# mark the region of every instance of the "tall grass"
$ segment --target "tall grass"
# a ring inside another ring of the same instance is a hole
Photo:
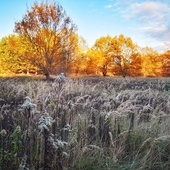
[[[113,169],[120,170],[144,169],[153,170],[166,170],[170,169],[170,89],[170,79],[142,79],[128,78],[124,79],[120,78],[91,78],[69,79],[63,76],[57,77],[54,82],[47,82],[39,80],[13,78],[0,80],[0,169],[20,169],[51,169],[60,170],[64,169],[77,170],[109,170]]]

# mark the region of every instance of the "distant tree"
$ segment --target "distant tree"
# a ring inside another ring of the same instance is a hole
[[[54,4],[49,4],[48,2],[44,3],[43,2],[40,4],[36,3],[32,6],[30,10],[28,8],[26,13],[23,17],[21,21],[15,23],[15,32],[22,36],[23,40],[23,45],[25,46],[27,57],[27,61],[34,65],[42,70],[48,80],[51,74],[55,74],[60,66],[66,67],[62,70],[66,70],[72,57],[74,50],[74,36],[76,28],[69,17],[66,14],[65,10],[63,10],[62,6]]]
[[[86,74],[99,74],[100,72],[100,70],[98,66],[98,52],[93,49],[93,47],[91,48],[89,48],[86,53],[85,56],[85,62],[86,62],[85,66],[85,70],[84,70]]]
[[[13,73],[29,73],[29,71],[33,69],[36,70],[36,68],[28,62],[27,63],[26,51],[25,53],[25,48],[22,43],[22,38],[18,35],[17,35],[12,34],[8,36],[3,38],[2,39],[0,43],[0,53],[1,69],[4,73],[8,74]]]
[[[93,46],[89,49],[87,53],[88,57],[88,62],[90,61],[91,66],[96,68],[96,72],[101,72],[103,76],[106,76],[109,71],[113,70],[114,74],[118,75],[122,75],[124,77],[128,74],[128,70],[131,64],[135,64],[133,63],[135,62],[132,63],[132,55],[134,58],[136,51],[136,45],[133,43],[131,38],[130,37],[126,37],[122,34],[114,37],[108,36],[98,38]]]
[[[112,38],[109,36],[105,36],[107,37],[101,37],[98,39],[96,41],[94,45],[89,51],[89,56],[93,64],[96,68],[98,70],[102,73],[103,76],[106,76],[110,68],[111,64],[111,57],[110,53],[111,43]]]
[[[160,57],[162,62],[162,76],[169,77],[170,77],[170,51],[166,51],[168,52],[164,52]]]
[[[88,49],[88,46],[86,40],[82,37],[76,34],[75,35],[76,42],[75,54],[71,63],[71,65],[72,73],[78,75],[76,74],[83,73],[84,70],[86,69],[87,61],[86,53]]]
[[[8,36],[3,38],[2,39],[0,43],[0,52],[1,68],[3,68],[4,73],[10,74],[11,73],[16,73],[20,68],[22,71],[22,63],[20,57],[22,52],[21,47],[20,40],[19,36],[11,35]]]
[[[149,47],[146,47],[141,50],[142,56],[142,71],[144,76],[161,76],[162,68],[162,62],[160,57],[158,53],[158,52],[153,49]]]
[[[142,57],[140,51],[139,52],[137,46],[136,49],[136,53],[135,50],[131,56],[131,61],[129,65],[128,71],[128,75],[131,76],[141,76],[143,75],[142,70]]]
[[[3,37],[0,42],[0,74],[9,73],[10,72],[7,62],[6,62],[9,57],[8,44],[7,37]]]
[[[111,42],[112,49],[110,53],[112,56],[112,60],[115,66],[114,67],[113,71],[116,72],[124,77],[126,76],[128,72],[129,66],[132,60],[131,57],[134,51],[135,47],[135,46],[131,38],[130,37],[126,37],[122,34],[117,37],[118,36],[116,36],[112,38],[112,44]]]

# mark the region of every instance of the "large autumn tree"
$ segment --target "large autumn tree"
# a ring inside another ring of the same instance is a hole
[[[107,37],[101,37],[98,39],[96,41],[93,47],[92,48],[92,53],[91,58],[93,59],[93,63],[96,63],[96,66],[102,74],[104,76],[106,76],[110,66],[111,66],[111,54],[110,56],[111,44],[112,38],[109,36],[105,36]]]
[[[42,4],[34,3],[30,10],[29,7],[26,12],[21,21],[15,23],[15,32],[22,36],[23,40],[22,42],[26,49],[26,60],[37,67],[42,70],[47,79],[49,79],[50,74],[56,74],[58,70],[66,71],[68,66],[74,51],[74,35],[76,30],[75,26],[71,20],[66,14],[65,10],[59,5],[55,3],[49,4],[48,2],[44,3],[40,3]],[[62,66],[63,69],[57,69]]]

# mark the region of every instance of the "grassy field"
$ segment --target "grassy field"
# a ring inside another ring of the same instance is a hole
[[[0,78],[0,169],[5,170],[67,170],[166,170],[170,170],[170,78],[124,78],[102,77],[94,77],[68,78],[61,76],[57,76],[53,81],[47,82],[43,80],[23,77],[17,78]]]

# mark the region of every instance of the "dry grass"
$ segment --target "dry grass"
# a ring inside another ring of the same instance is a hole
[[[24,78],[0,78],[0,169],[53,169],[58,170],[62,169],[85,170],[94,170],[92,169],[107,170],[113,169],[120,170],[144,169],[153,170],[166,170],[170,169],[170,142],[169,138],[170,126],[170,79],[166,78],[158,79],[154,78],[150,79],[140,78],[113,78],[90,77],[84,78],[63,79],[65,81],[46,82],[38,79]]]

